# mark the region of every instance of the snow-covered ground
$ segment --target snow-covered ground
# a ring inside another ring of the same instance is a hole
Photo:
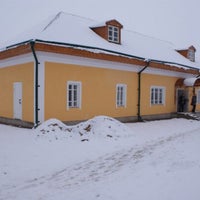
[[[171,200],[200,200],[200,121],[181,119],[176,119],[139,123],[123,124],[111,118],[103,116],[99,116],[78,125],[69,127],[55,119],[49,120],[34,130],[18,128],[4,125],[0,125],[0,200],[91,200],[95,199],[104,200]]]

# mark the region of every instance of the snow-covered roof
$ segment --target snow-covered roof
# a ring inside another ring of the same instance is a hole
[[[198,68],[197,64],[190,61],[176,51],[170,43],[147,36],[132,31],[128,31],[123,28],[121,31],[121,44],[116,44],[109,42],[101,37],[93,31],[90,27],[92,27],[96,24],[100,24],[99,22],[86,18],[61,12],[55,16],[51,17],[32,29],[20,35],[20,36],[4,45],[4,47],[15,44],[25,41],[30,40],[38,40],[61,43],[72,44],[94,47],[98,49],[105,49],[111,51],[117,52],[142,58],[152,60],[157,60],[167,62],[174,63],[191,67]]]

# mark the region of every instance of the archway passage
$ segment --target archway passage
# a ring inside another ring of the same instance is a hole
[[[191,78],[180,78],[176,81],[175,86],[175,100],[176,104],[177,112],[188,112],[189,110],[189,103],[191,100],[191,94],[195,93],[196,88],[199,87],[200,87],[200,77],[198,78],[193,77]],[[184,102],[181,107],[181,103],[179,102]],[[180,100],[184,98],[184,101]],[[189,95],[190,93],[190,97]]]
[[[195,81],[194,86],[198,87],[196,86],[200,86],[200,78],[199,78]]]

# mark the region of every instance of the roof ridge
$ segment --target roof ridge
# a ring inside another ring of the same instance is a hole
[[[43,29],[42,31],[44,31],[50,26],[52,26],[50,25],[54,23],[54,21],[55,21],[59,18],[62,13],[62,10],[61,12],[57,13],[55,17],[51,20],[50,21]]]
[[[51,19],[49,23],[43,28],[42,33],[44,31],[53,24],[56,20],[60,18],[61,15],[70,15],[77,18],[88,20],[95,22],[96,22],[96,20],[82,16],[70,13],[64,12],[65,11],[61,11],[57,13],[53,18],[54,19]]]
[[[64,14],[65,15],[69,15],[83,19],[86,19],[92,21],[98,21],[91,18],[80,15],[75,14],[62,11],[60,13]]]
[[[128,32],[142,36],[146,38],[152,39],[158,41],[169,44],[169,45],[174,47],[175,46],[174,43],[171,42],[160,38],[154,37],[156,36],[149,35],[136,31],[129,29],[124,29],[125,32]]]

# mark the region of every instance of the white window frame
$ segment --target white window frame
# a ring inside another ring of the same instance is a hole
[[[81,82],[73,81],[68,81],[67,84],[67,109],[76,108],[81,108],[82,94],[82,86]],[[71,95],[71,99],[70,97]]]
[[[127,85],[125,84],[117,84],[116,87],[116,107],[126,107],[127,95]]]
[[[150,91],[150,105],[165,105],[165,98],[166,88],[161,86],[151,86]]]
[[[195,60],[195,53],[193,49],[188,49],[188,51],[187,56],[190,61],[194,62]]]
[[[200,89],[198,89],[197,92],[197,104],[200,104]]]
[[[119,33],[120,35],[119,28],[118,27],[109,25],[108,28],[108,41],[116,43],[119,43],[119,36],[120,38]]]

